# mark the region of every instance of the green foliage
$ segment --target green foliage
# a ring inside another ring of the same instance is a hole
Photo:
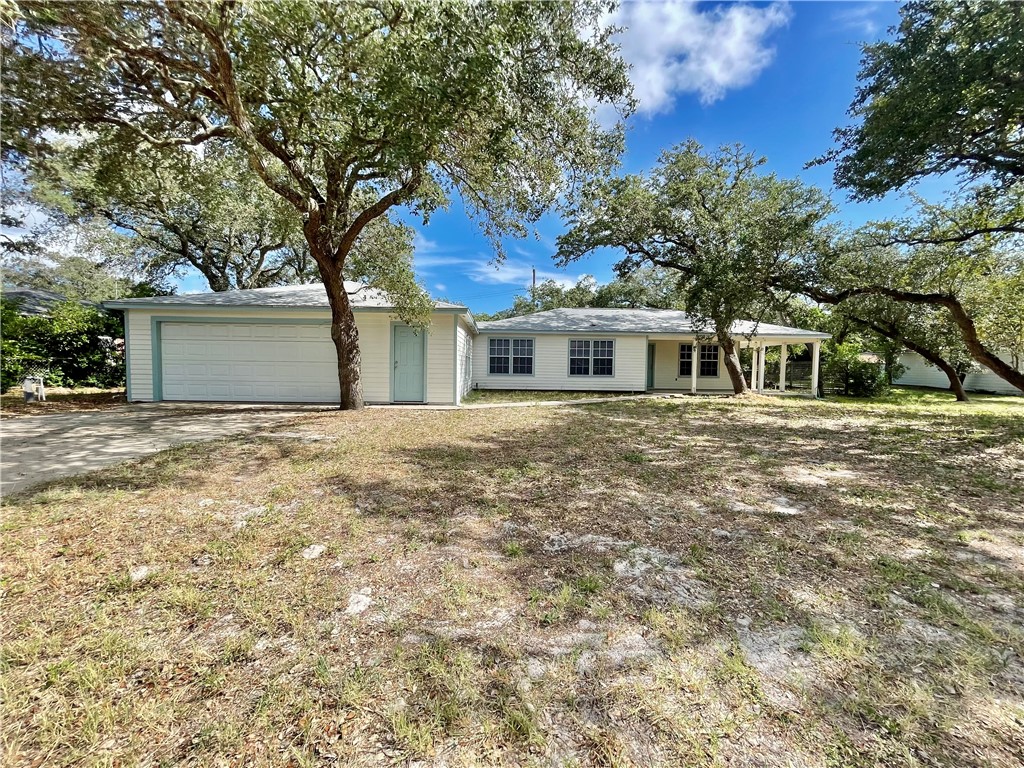
[[[642,267],[603,285],[599,285],[592,276],[585,275],[573,286],[565,286],[552,279],[543,280],[527,293],[515,296],[511,307],[492,314],[482,313],[476,315],[479,320],[495,320],[559,308],[580,308],[587,307],[610,308],[664,308],[683,309],[682,302],[677,291],[677,278],[669,271],[651,267]]]
[[[763,320],[781,306],[775,287],[793,284],[818,244],[821,229],[833,208],[821,192],[798,181],[784,180],[760,170],[765,161],[736,146],[723,147],[716,152],[707,152],[692,139],[663,153],[651,174],[605,179],[589,184],[569,213],[571,229],[558,238],[558,256],[562,263],[573,261],[601,247],[621,248],[627,255],[616,267],[623,276],[646,264],[661,268],[676,277],[675,294],[690,314],[716,335],[726,354],[726,361],[736,392],[746,389],[733,348],[732,329],[737,320]]]
[[[91,302],[98,302],[111,299],[144,296],[165,295],[169,293],[165,286],[146,282],[137,282],[112,269],[105,263],[77,255],[68,256],[52,253],[42,256],[31,253],[26,255],[10,254],[3,261],[4,278],[7,284],[21,288],[42,290],[59,294],[67,299]]]
[[[611,5],[601,0],[453,2],[373,0],[363,3],[292,0],[270,3],[240,3],[212,0],[72,4],[31,0],[20,3],[5,45],[4,94],[11,108],[5,134],[7,157],[40,158],[52,152],[53,136],[68,135],[160,150],[225,143],[224,156],[241,157],[263,185],[291,207],[332,303],[343,407],[358,407],[361,402],[355,323],[341,284],[352,276],[349,260],[363,232],[399,205],[424,218],[456,196],[499,249],[502,235],[520,235],[585,179],[614,165],[622,146],[622,126],[606,131],[594,118],[594,105],[610,104],[627,113],[632,107],[628,75],[605,19]],[[394,285],[422,294],[414,278],[394,279],[405,263],[400,251],[385,273]]]
[[[1024,48],[1024,5],[1011,2],[931,2],[916,0],[900,7],[901,20],[894,38],[865,46],[859,80],[861,84],[849,112],[858,123],[835,132],[839,144],[836,182],[862,198],[876,197],[930,175],[961,171],[966,179],[990,178],[1005,183],[1024,177],[1024,136],[1019,129],[1024,120],[1024,91],[1021,87],[1021,52]]]
[[[822,380],[826,391],[853,397],[877,397],[886,393],[890,387],[884,364],[865,348],[862,344],[852,340],[842,343],[829,340],[822,345]]]
[[[56,304],[46,316],[21,316],[16,303],[0,298],[2,310],[2,353],[0,386],[4,390],[19,384],[24,376],[34,369],[45,368],[49,370],[45,383],[52,386],[117,386],[124,383],[122,327],[118,318],[101,310],[71,301]]]

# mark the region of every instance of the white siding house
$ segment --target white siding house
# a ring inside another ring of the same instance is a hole
[[[900,359],[900,364],[906,368],[895,383],[902,385],[948,389],[949,385],[946,375],[915,352],[905,352]],[[974,369],[965,377],[964,388],[969,391],[988,392],[1009,395],[1024,395],[1022,392],[987,368]],[[1009,354],[1000,354],[1001,359],[1012,364]]]
[[[358,283],[346,284],[359,332],[363,392],[366,403],[419,403],[457,405],[473,389],[497,389],[636,392],[663,390],[716,393],[732,391],[730,381],[713,335],[695,326],[684,313],[666,310],[563,309],[477,324],[465,306],[438,301],[425,329],[403,324],[385,294]],[[336,350],[330,336],[330,310],[322,284],[125,300],[105,304],[125,313],[128,398],[132,401],[306,402],[335,403],[339,398]],[[780,345],[784,357],[789,344],[811,345],[816,362],[820,343],[828,334],[770,325],[738,324],[734,332],[755,354],[755,390],[765,390],[763,349]],[[784,365],[777,388],[785,389]]]
[[[337,356],[330,334],[330,313],[322,284],[218,293],[134,299],[106,303],[106,307],[125,311],[128,400],[135,401],[308,402],[333,403],[339,400]],[[348,284],[360,340],[362,385],[366,403],[416,402],[456,405],[462,393],[457,384],[457,327],[471,334],[476,326],[467,308],[438,301],[427,329],[412,329],[402,323],[382,294],[356,283]]]
[[[603,391],[676,391],[713,393],[733,391],[731,382],[713,333],[697,326],[683,311],[647,309],[556,309],[502,320],[480,322],[474,357],[474,387],[481,389],[501,389]],[[828,334],[767,324],[739,323],[733,330],[740,345],[753,349],[759,376],[752,387],[760,392],[777,384],[764,381],[764,348],[779,345],[784,356],[789,345],[811,345],[816,362],[821,341],[829,338]],[[785,389],[783,366],[777,388]],[[816,382],[818,365],[814,364],[812,378]]]

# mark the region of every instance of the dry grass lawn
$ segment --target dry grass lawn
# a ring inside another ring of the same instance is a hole
[[[328,765],[1020,766],[1024,749],[1024,402],[993,399],[961,407],[944,398],[901,397],[899,404],[842,404],[760,398],[624,402],[548,409],[317,413],[259,436],[170,450],[141,462],[9,500],[3,514],[2,757],[4,765]]]

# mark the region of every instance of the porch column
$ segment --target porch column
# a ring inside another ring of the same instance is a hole
[[[820,340],[812,343],[811,381],[812,396],[817,398],[818,394],[819,372]]]
[[[758,387],[757,391],[762,394],[764,390],[764,383],[766,367],[766,358],[765,349],[762,345],[760,349],[759,362],[758,383]]]
[[[756,392],[757,390],[757,386],[759,366],[759,357],[760,349],[756,346],[751,346],[751,372],[750,387],[751,391]]]
[[[778,388],[779,392],[785,392],[786,386],[786,373],[787,365],[788,345],[784,343],[781,344],[780,359],[780,368]]]
[[[699,361],[699,345],[695,338],[692,345],[691,360],[691,375],[690,388],[691,394],[698,394],[697,381]]]

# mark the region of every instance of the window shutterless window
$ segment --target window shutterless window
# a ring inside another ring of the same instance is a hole
[[[592,354],[592,375],[597,376],[613,376],[614,342],[609,340],[595,340],[592,345],[593,349]]]
[[[614,340],[569,340],[569,376],[614,376]]]
[[[680,344],[679,349],[679,377],[689,377],[692,375],[693,355],[693,344]]]
[[[573,376],[586,375],[590,375],[590,365],[591,343],[589,340],[570,340],[569,345],[569,375]]]
[[[718,345],[700,345],[700,362],[699,375],[702,377],[719,377],[719,349]]]
[[[512,339],[512,373],[519,375],[532,375],[534,371],[534,343],[533,339]]]
[[[489,373],[493,375],[504,375],[508,374],[525,375],[532,375],[534,370],[534,339],[510,338],[490,338],[489,343]]]

